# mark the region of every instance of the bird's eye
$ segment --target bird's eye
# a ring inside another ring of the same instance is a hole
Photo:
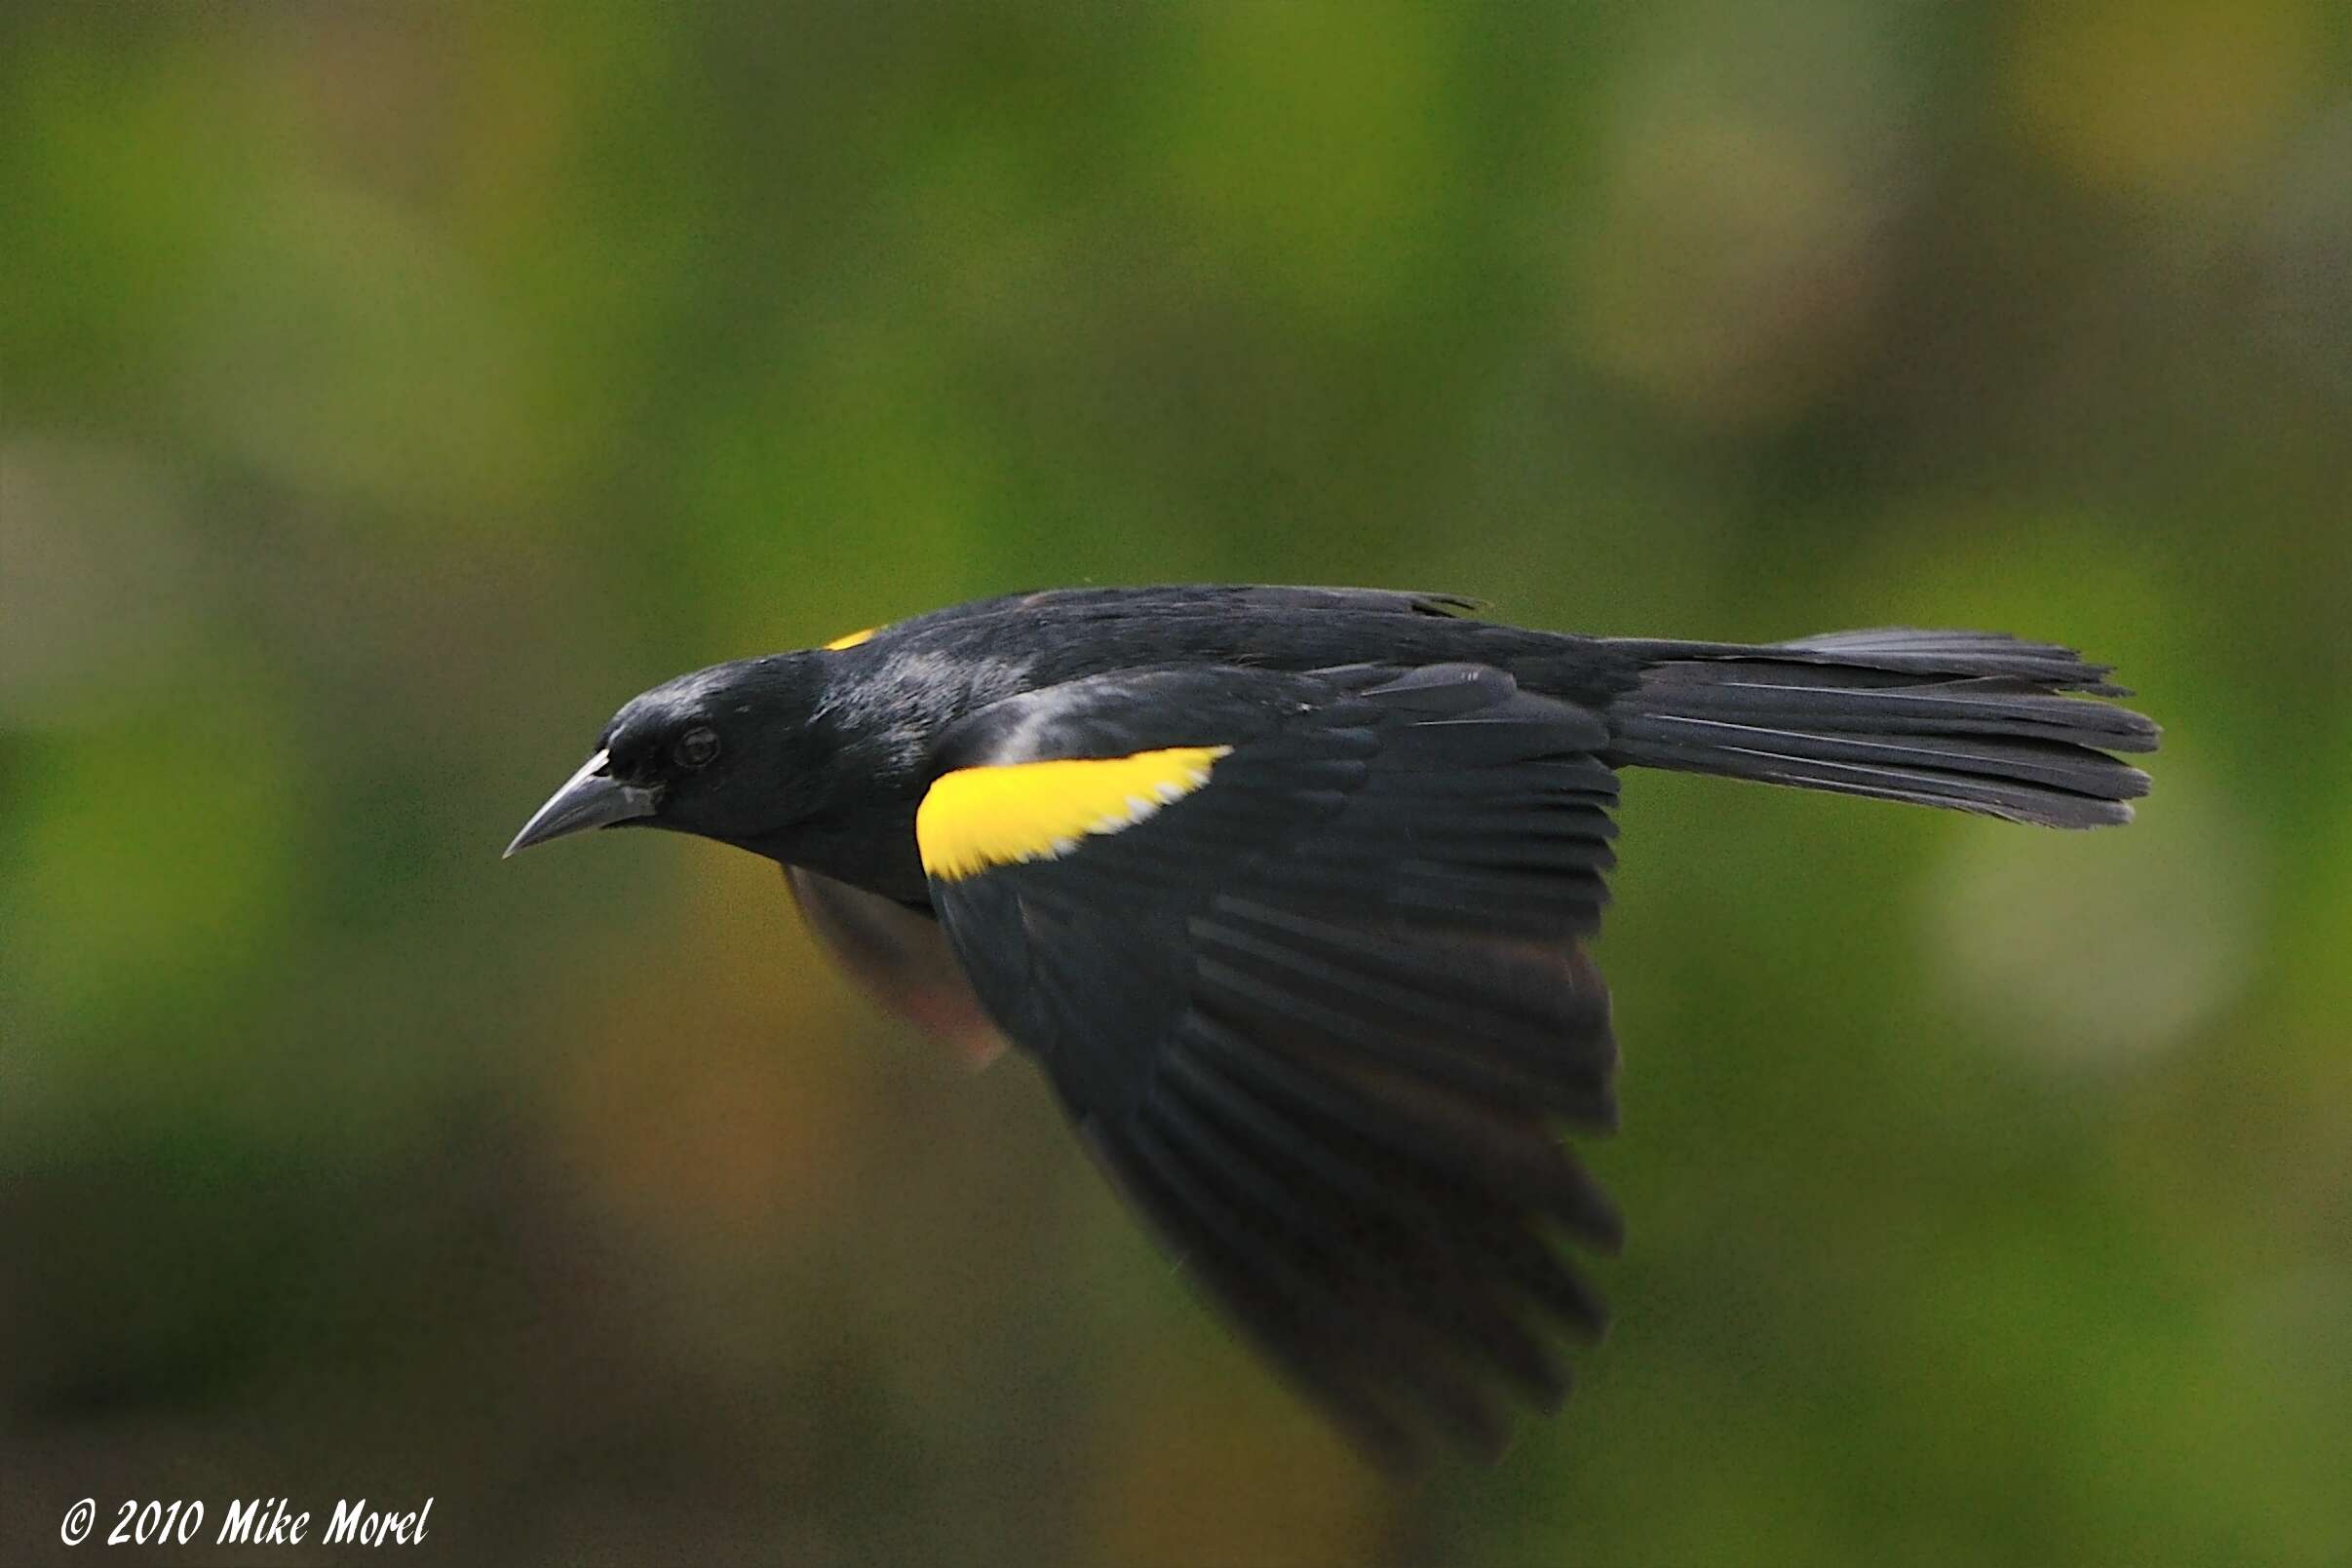
[[[699,727],[688,731],[678,739],[674,747],[674,757],[680,766],[689,769],[700,769],[713,760],[719,752],[719,741],[714,731],[707,727]]]

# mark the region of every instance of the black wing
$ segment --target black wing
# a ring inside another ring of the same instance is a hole
[[[976,1068],[1000,1055],[1006,1042],[988,1019],[936,920],[924,912],[801,867],[787,866],[786,879],[808,925],[830,949],[844,971],[874,1000],[953,1047]]]
[[[1210,1290],[1355,1436],[1385,1458],[1409,1462],[1432,1427],[1489,1452],[1505,1439],[1509,1396],[1555,1408],[1569,1381],[1554,1348],[1561,1331],[1592,1339],[1605,1327],[1605,1307],[1558,1250],[1558,1239],[1611,1252],[1621,1238],[1615,1210],[1553,1131],[1613,1128],[1615,1052],[1605,988],[1578,942],[1597,928],[1610,854],[1615,776],[1591,754],[1606,742],[1600,719],[1480,666],[1359,669],[1297,675],[1229,669],[1148,671],[1078,680],[996,705],[950,734],[917,823],[937,911],[983,1002],[1009,1035],[1037,1053],[1099,1160]]]
[[[878,636],[897,642],[933,633],[983,634],[992,627],[1011,627],[1032,641],[1041,627],[1053,627],[1060,637],[1084,637],[1086,629],[1141,622],[1169,626],[1195,621],[1228,629],[1260,618],[1294,627],[1312,627],[1320,617],[1423,619],[1475,617],[1484,601],[1446,593],[1352,588],[1197,584],[1132,587],[1048,589],[967,601],[836,637],[828,648],[851,649]]]

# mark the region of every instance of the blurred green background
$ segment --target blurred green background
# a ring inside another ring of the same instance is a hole
[[[790,7],[11,6],[0,12],[0,1561],[47,1561],[74,1499],[235,1498],[438,1500],[423,1560],[507,1563],[2344,1564],[2352,1535],[2352,13],[2329,0],[1610,6],[842,4]],[[498,850],[628,694],[679,670],[1027,585],[1193,579],[1362,582],[1484,594],[1503,617],[1581,631],[1759,639],[1887,621],[1988,626],[2078,642],[2116,664],[2169,736],[2139,825],[2080,838],[1701,780],[1632,778],[1607,965],[1627,1051],[1627,1131],[1596,1156],[1632,1219],[1613,1339],[1501,1466],[1386,1489],[1236,1349],[1100,1188],[1025,1063],[974,1077],[852,996],[801,934],[771,866],[695,841],[625,834],[499,864]]]

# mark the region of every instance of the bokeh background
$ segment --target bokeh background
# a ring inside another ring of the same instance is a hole
[[[11,6],[0,12],[0,1561],[48,1561],[72,1500],[232,1498],[438,1500],[421,1562],[1115,1564],[2344,1564],[2352,1555],[2352,17],[2331,0],[1593,6],[843,4],[784,7]],[[1503,616],[1581,631],[1761,638],[1887,622],[1991,626],[2077,642],[2115,662],[2169,735],[2140,824],[2081,838],[1699,780],[1632,780],[1607,964],[1628,1050],[1626,1132],[1596,1157],[1632,1216],[1616,1330],[1562,1420],[1530,1427],[1502,1466],[1384,1487],[1238,1351],[1100,1189],[1025,1063],[973,1076],[851,995],[798,929],[772,867],[697,842],[630,834],[496,859],[620,699],[678,670],[1020,586],[1183,579],[1363,582],[1484,594]]]

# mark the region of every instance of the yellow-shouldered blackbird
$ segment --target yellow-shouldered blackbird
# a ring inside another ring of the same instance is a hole
[[[1891,628],[1758,645],[1576,636],[1490,624],[1448,595],[1336,589],[1171,587],[1053,591],[963,604],[807,650],[723,664],[653,688],[620,708],[582,768],[532,817],[508,853],[590,826],[649,825],[695,833],[775,860],[846,966],[889,1005],[983,1051],[1001,1034],[1036,1056],[1098,1161],[1215,1299],[1362,1445],[1402,1463],[1439,1434],[1489,1452],[1502,1443],[1513,1398],[1553,1409],[1568,1387],[1556,1340],[1600,1334],[1606,1309],[1559,1245],[1616,1250],[1619,1215],[1555,1134],[1612,1129],[1617,1054],[1605,986],[1584,950],[1604,901],[1620,767],[1661,767],[1933,805],[2070,828],[2126,822],[2147,777],[2105,753],[2153,749],[2156,726],[2098,698],[2127,695],[2070,649],[1987,633]]]

